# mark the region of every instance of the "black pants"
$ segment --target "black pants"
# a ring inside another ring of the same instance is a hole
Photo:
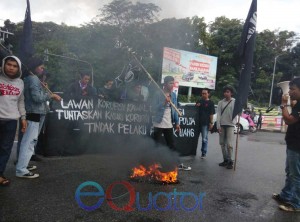
[[[258,120],[256,128],[259,129],[261,129],[262,125],[262,123],[263,122],[259,121]]]
[[[8,160],[9,160],[14,141],[15,136],[17,127],[17,120],[7,120],[9,121],[0,120],[0,176],[2,177],[6,167]]]
[[[153,139],[154,139],[156,143],[161,143],[162,141],[162,134],[164,137],[167,145],[171,150],[175,150],[175,148],[173,136],[173,128],[158,128],[154,127]]]

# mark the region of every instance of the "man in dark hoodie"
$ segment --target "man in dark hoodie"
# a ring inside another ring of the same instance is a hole
[[[26,116],[24,101],[24,96],[23,92],[24,88],[24,83],[20,78],[22,74],[21,67],[21,62],[17,57],[13,56],[8,56],[3,59],[2,64],[2,69],[0,75],[0,186],[7,186],[11,183],[3,174],[5,170],[8,159],[9,160],[15,136],[16,132],[18,119],[21,117],[21,129],[24,133],[27,127]]]
[[[24,93],[25,97],[26,117],[28,125],[28,128],[24,134],[20,144],[20,148],[17,165],[16,166],[16,176],[23,178],[35,178],[39,177],[39,174],[32,173],[27,167],[31,157],[34,152],[34,148],[37,142],[38,138],[39,130],[43,124],[43,120],[48,110],[46,102],[52,99],[58,101],[62,100],[60,96],[56,94],[50,93],[46,89],[47,86],[43,86],[42,82],[40,78],[44,76],[44,65],[42,60],[38,58],[33,57],[28,64],[28,69],[33,73],[29,73],[24,79]]]

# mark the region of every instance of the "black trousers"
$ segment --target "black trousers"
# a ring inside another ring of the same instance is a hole
[[[259,129],[261,129],[262,125],[262,121],[258,121],[257,124],[256,128]]]
[[[154,139],[156,143],[162,143],[162,134],[165,139],[167,145],[171,150],[175,150],[175,146],[173,136],[173,128],[158,128],[154,127],[153,139]]]
[[[0,177],[3,177],[3,174],[5,170],[8,160],[9,160],[14,141],[15,136],[16,134],[17,124],[17,120],[10,120],[4,121],[6,120],[0,120]]]

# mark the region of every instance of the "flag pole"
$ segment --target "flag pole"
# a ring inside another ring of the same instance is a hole
[[[242,112],[242,107],[247,101],[251,79],[251,75],[253,63],[253,58],[255,46],[256,33],[257,15],[257,0],[252,0],[252,2],[246,19],[244,24],[240,42],[239,47],[239,56],[241,60],[241,65],[242,69],[240,74],[238,90],[236,96],[232,117],[235,118],[238,114]],[[235,153],[234,172],[236,169],[237,158],[238,146],[238,141],[239,135],[237,135],[236,148]],[[240,115],[238,118],[238,125],[240,122]]]
[[[240,127],[240,115],[238,115],[237,131],[236,141],[235,154],[234,168],[234,172],[236,169],[237,160],[238,146],[239,139]]]
[[[156,82],[152,77],[151,75],[145,68],[141,63],[136,57],[133,53],[132,55],[137,62],[147,75],[154,84],[162,93],[167,100],[168,98],[165,93],[162,89]],[[172,102],[171,100],[170,103],[170,104],[178,114],[180,116],[182,116],[182,114],[178,109]]]
[[[49,89],[47,85],[38,78],[41,84],[50,94],[51,95],[53,95],[53,92]],[[28,69],[24,64],[21,65],[25,66],[25,68],[29,71],[30,75],[36,76],[33,72]]]
[[[22,66],[26,68],[30,75],[36,75],[30,70],[29,70],[27,66],[23,63],[22,64],[22,60],[26,61],[25,58],[30,57],[34,54],[33,40],[32,37],[32,24],[31,17],[30,2],[31,1],[27,0],[27,7],[25,13],[25,17],[23,27],[23,32],[20,44],[20,48],[21,50],[19,56],[18,56],[21,62]],[[46,85],[38,78],[42,86],[52,95],[54,93],[49,89],[48,89],[47,85]],[[1,46],[5,48],[6,47],[1,44]]]

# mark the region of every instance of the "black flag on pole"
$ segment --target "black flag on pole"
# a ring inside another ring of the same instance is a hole
[[[233,112],[233,118],[242,111],[243,106],[247,101],[250,85],[251,76],[253,61],[253,57],[255,45],[256,33],[257,11],[257,0],[253,0],[246,20],[244,25],[243,30],[241,37],[241,41],[239,47],[239,55],[241,59],[242,66],[242,70],[240,75],[239,84],[236,96],[235,104]]]
[[[121,85],[126,84],[131,82],[137,78],[138,78],[138,72],[140,69],[138,65],[135,60],[131,60],[127,66],[124,66],[122,71],[120,75],[115,78],[115,82],[116,88],[119,88]]]
[[[20,51],[19,56],[22,62],[26,62],[27,59],[31,57],[34,53],[33,41],[32,34],[32,25],[30,8],[30,4],[29,0],[27,0],[27,7],[25,15],[24,23],[23,27],[23,31],[22,36],[20,42]]]

